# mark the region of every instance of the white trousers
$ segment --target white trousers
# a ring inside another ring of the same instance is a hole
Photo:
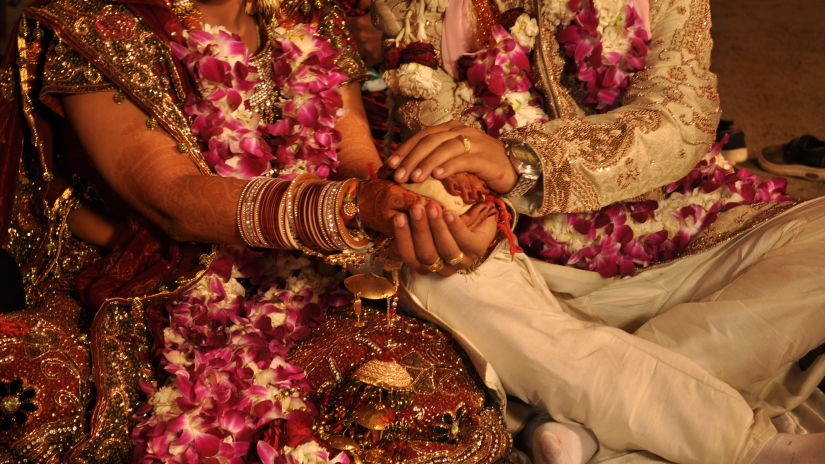
[[[799,205],[735,239],[710,250],[625,278],[602,279],[596,273],[535,261],[520,253],[513,261],[505,250],[497,252],[473,274],[444,277],[406,273],[402,281],[410,297],[411,310],[447,328],[466,349],[490,388],[503,387],[506,393],[547,411],[556,421],[581,423],[595,433],[602,447],[614,450],[646,450],[673,462],[685,464],[749,464],[776,431],[769,418],[803,402],[825,375],[825,356],[803,373],[794,362],[825,341],[825,198]]]

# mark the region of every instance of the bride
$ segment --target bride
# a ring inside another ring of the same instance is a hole
[[[364,457],[357,445],[395,436],[406,456],[471,456],[470,462],[488,462],[506,455],[510,442],[496,407],[488,407],[481,389],[445,336],[420,323],[398,322],[392,350],[383,330],[364,342],[378,363],[404,382],[385,383],[380,371],[361,376],[356,390],[395,400],[399,418],[377,424],[381,431],[348,438],[319,408],[346,409],[344,404],[311,395],[322,380],[347,387],[350,373],[364,360],[348,352],[345,366],[327,343],[306,341],[328,312],[349,303],[337,265],[354,265],[379,252],[393,216],[422,200],[419,196],[390,182],[369,178],[379,162],[360,103],[359,82],[365,72],[347,34],[345,19],[337,3],[316,1],[164,0],[39,0],[26,9],[0,73],[2,243],[21,269],[27,304],[0,318],[0,462],[344,462]],[[293,363],[289,351],[305,340],[301,353],[316,350],[334,375],[326,378]],[[335,316],[330,340],[357,333],[350,319]],[[490,227],[491,221],[476,210],[465,215],[469,229]],[[392,359],[405,345],[415,352],[415,360]],[[401,362],[415,371],[429,389],[420,389]],[[386,462],[378,448],[366,462]]]

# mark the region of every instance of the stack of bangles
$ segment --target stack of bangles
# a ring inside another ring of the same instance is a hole
[[[259,248],[298,249],[315,256],[329,257],[333,252],[364,253],[373,245],[372,239],[360,226],[357,204],[357,191],[360,180],[353,179],[337,182],[323,181],[312,174],[303,174],[290,181],[265,177],[255,178],[246,184],[239,198],[236,213],[237,226],[243,239],[248,246]],[[355,219],[358,229],[347,228],[347,221]]]

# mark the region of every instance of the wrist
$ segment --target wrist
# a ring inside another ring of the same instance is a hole
[[[538,182],[542,174],[542,167],[539,158],[529,145],[515,142],[505,142],[505,152],[510,162],[511,168],[516,178],[504,195],[509,198],[517,198],[525,195],[534,189]]]

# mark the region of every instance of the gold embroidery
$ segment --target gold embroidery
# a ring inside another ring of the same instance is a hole
[[[273,71],[272,64],[272,54],[268,44],[264,50],[254,56],[250,60],[250,64],[257,68],[258,74],[260,81],[255,87],[252,94],[247,100],[253,111],[259,114],[262,120],[273,124],[280,116],[280,108],[276,105],[281,99],[280,93],[272,77]]]
[[[0,70],[0,98],[7,100],[14,100],[15,86],[14,75],[10,68]]]
[[[21,25],[20,32],[17,38],[19,59],[18,57],[18,68],[23,105],[23,110],[24,116],[31,132],[31,144],[35,147],[40,161],[41,175],[46,182],[52,181],[52,174],[45,160],[45,149],[41,143],[34,117],[34,106],[31,98],[30,83],[31,76],[29,72],[29,68],[35,68],[40,50],[40,46],[38,42],[27,43],[28,21],[27,17],[23,15],[20,20]]]
[[[539,86],[547,97],[550,114],[561,116],[558,120],[517,129],[504,135],[503,139],[530,143],[540,153],[545,170],[543,206],[535,214],[592,210],[674,181],[708,151],[718,121],[719,103],[714,76],[708,69],[710,44],[709,27],[709,8],[706,0],[662,0],[651,4],[654,37],[648,57],[649,66],[633,76],[622,107],[603,115],[594,115],[583,119],[584,111],[565,102],[578,100],[580,87],[563,70],[563,60],[552,25],[540,20],[540,33],[534,68],[541,70]],[[540,5],[540,0],[530,0],[535,6]]]
[[[108,4],[99,0],[86,1],[76,0],[58,0],[39,7],[30,7],[26,12],[56,30],[60,40],[88,58],[95,70],[83,77],[94,79],[93,72],[102,72],[108,79],[125,92],[145,111],[158,120],[172,137],[187,147],[186,153],[203,174],[212,174],[201,155],[187,118],[179,106],[185,98],[182,84],[169,49],[150,29],[125,6],[120,4]]]
[[[574,81],[564,77],[565,58],[556,38],[556,34],[558,25],[552,23],[551,18],[540,14],[535,16],[539,23],[539,32],[536,43],[536,51],[534,55],[536,64],[533,68],[539,75],[534,80],[538,89],[547,97],[550,116],[554,118],[570,118],[581,117],[585,115],[585,111],[576,103],[569,89],[580,87],[572,85]],[[532,0],[532,11],[541,11],[540,5],[542,0]],[[569,88],[562,84],[563,79]]]
[[[107,80],[94,68],[90,62],[70,47],[60,44],[59,40],[55,40],[50,44],[43,73],[43,87],[40,93],[41,97],[49,93],[66,93],[71,94],[110,90],[114,89],[111,83]]]
[[[94,362],[95,378],[98,395],[90,432],[85,439],[71,450],[67,463],[128,462],[131,453],[130,426],[129,420],[141,400],[140,390],[136,387],[142,381],[150,381],[153,377],[150,366],[140,358],[148,356],[148,335],[142,306],[133,304],[128,300],[108,300],[96,315],[92,325],[92,337],[98,341],[92,347],[92,358]]]
[[[42,425],[28,434],[24,438],[0,448],[0,464],[17,464],[27,462],[35,462],[39,464],[58,464],[62,462],[60,457],[76,440],[82,429],[82,422],[78,416],[74,418],[67,418]]]
[[[504,427],[500,409],[486,397],[475,372],[461,354],[455,351],[449,338],[443,331],[427,323],[405,316],[396,318],[391,329],[387,329],[384,310],[365,305],[362,319],[367,323],[362,327],[356,327],[350,310],[330,310],[323,324],[314,330],[311,337],[297,346],[290,354],[290,362],[303,366],[308,381],[321,396],[336,389],[335,382],[352,378],[355,371],[370,359],[381,359],[381,355],[389,348],[413,380],[412,386],[415,420],[408,431],[406,444],[411,450],[404,462],[411,464],[431,464],[437,462],[450,462],[472,464],[497,461],[507,455],[511,446],[511,438]],[[439,441],[437,429],[445,414],[455,414],[459,408],[474,416],[474,420],[456,422],[456,441]],[[367,464],[382,464],[394,461],[382,449],[372,448],[355,453]],[[322,437],[332,434],[324,418],[317,426]],[[334,352],[323,348],[332,345],[342,347]],[[427,350],[419,350],[426,344]]]
[[[341,53],[335,62],[348,77],[347,83],[366,81],[368,73],[349,31],[346,16],[340,6],[334,1],[319,2],[315,0],[314,7],[321,9],[321,21],[319,25],[319,33],[326,37]]]
[[[588,211],[598,209],[603,203],[597,186],[587,171],[600,173],[609,172],[623,160],[627,163],[628,153],[638,134],[646,134],[657,130],[662,124],[661,114],[652,110],[639,109],[621,112],[618,117],[610,118],[604,123],[589,122],[579,118],[559,120],[557,124],[536,123],[508,132],[502,137],[503,141],[521,141],[532,146],[542,161],[544,176],[544,202],[542,209],[543,213]],[[551,132],[547,126],[552,126],[556,129]]]
[[[2,437],[6,446],[0,447],[0,464],[26,462],[57,464],[62,456],[83,434],[87,416],[86,407],[89,400],[89,366],[85,339],[79,336],[77,324],[83,309],[67,294],[73,283],[70,278],[53,280],[44,286],[41,297],[30,302],[25,310],[14,313],[13,318],[29,326],[29,333],[18,337],[0,338],[0,358],[16,357],[12,372],[38,391],[32,400],[39,408],[27,418],[31,428],[23,430],[25,435],[6,435]]]

